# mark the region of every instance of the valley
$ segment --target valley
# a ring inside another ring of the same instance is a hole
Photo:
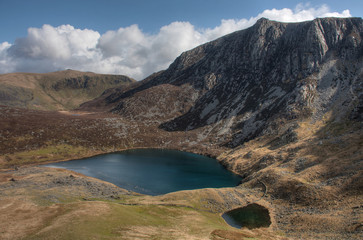
[[[281,23],[262,18],[250,28],[230,34],[184,53],[175,60],[167,70],[156,73],[139,82],[130,82],[124,86],[116,86],[80,103],[74,108],[35,108],[1,103],[0,112],[0,216],[8,216],[6,221],[0,222],[0,239],[67,239],[71,238],[88,239],[92,236],[101,239],[359,239],[363,230],[362,183],[363,167],[363,111],[363,55],[363,21],[359,18],[324,18],[301,23]],[[38,167],[39,164],[63,161],[136,148],[172,149],[196,153],[216,158],[225,168],[242,176],[242,183],[235,188],[205,189],[175,192],[159,196],[142,195],[124,190],[105,182],[66,170]],[[251,229],[237,229],[228,225],[221,217],[224,212],[256,202],[268,209],[271,219],[270,227]]]

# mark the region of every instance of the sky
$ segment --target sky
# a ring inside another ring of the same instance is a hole
[[[309,20],[319,17],[363,17],[363,4],[361,0],[300,1],[290,0],[273,1],[267,0],[255,0],[251,1],[237,0],[60,0],[0,0],[0,73],[23,72],[47,72],[71,69],[101,73],[122,74],[141,80],[154,72],[166,69],[179,54],[197,46],[232,32],[250,27],[261,17],[284,22],[297,22]]]

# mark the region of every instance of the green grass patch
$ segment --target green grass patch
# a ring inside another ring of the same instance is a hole
[[[5,155],[6,162],[1,167],[6,167],[17,166],[27,164],[48,162],[49,161],[54,161],[68,159],[76,159],[85,156],[90,155],[91,151],[90,149],[79,146],[73,146],[65,144],[61,144],[59,145],[52,145],[38,149],[34,150],[19,152],[13,154],[9,154]]]
[[[70,221],[57,221],[56,217],[48,226],[49,229],[43,229],[37,233],[24,239],[119,239],[123,239],[127,236],[135,236],[136,239],[175,239],[176,236],[185,234],[198,238],[202,236],[208,236],[215,228],[224,229],[226,224],[221,220],[219,215],[210,213],[203,213],[189,209],[177,207],[171,207],[152,205],[143,205],[129,206],[113,203],[105,202],[109,208],[106,214],[93,215],[91,211],[97,211],[97,207],[100,203],[95,202],[95,210],[91,206],[88,214],[83,215],[81,214],[73,216],[72,211],[77,212],[77,208],[83,208],[77,204],[65,204],[63,208],[68,209],[60,212],[70,214]],[[57,217],[64,218],[69,216],[65,215]]]

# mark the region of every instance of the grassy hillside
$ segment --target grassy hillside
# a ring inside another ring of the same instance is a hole
[[[106,89],[123,86],[135,81],[127,76],[119,75],[114,75],[98,74],[90,72],[82,72],[70,70],[41,74],[31,73],[13,73],[0,75],[0,105],[32,109],[47,110],[68,110],[76,108],[81,104],[85,102],[93,99],[101,95]]]
[[[245,204],[249,201],[257,201],[252,191],[241,189],[232,190],[228,188],[218,189],[202,189],[190,191],[183,191],[155,197],[136,194],[121,189],[112,184],[65,170],[35,167],[31,167],[9,172],[0,172],[0,189],[2,193],[0,197],[0,216],[7,216],[7,221],[0,221],[0,239],[133,239],[233,239],[288,239],[273,232],[274,222],[270,228],[256,229],[252,231],[247,229],[238,230],[228,225],[220,215],[225,210],[225,206],[231,206],[236,207],[236,198],[240,204]],[[270,205],[262,200],[259,204]],[[211,206],[208,202],[214,202]]]
[[[0,217],[5,219],[0,225],[0,239],[89,239],[92,234],[99,239],[244,239],[252,238],[259,239],[328,239],[356,239],[362,230],[361,221],[363,214],[361,206],[362,198],[362,133],[361,124],[357,122],[338,123],[329,121],[328,115],[321,121],[312,122],[300,120],[294,128],[295,136],[288,130],[292,124],[283,121],[275,134],[261,136],[233,149],[221,147],[212,126],[184,132],[169,132],[158,128],[158,122],[129,120],[116,114],[97,112],[59,112],[19,109],[8,107],[0,107],[0,207]],[[76,159],[103,153],[141,147],[177,149],[216,156],[229,169],[243,176],[243,183],[236,188],[199,190],[173,193],[155,197],[121,195],[123,190],[116,187],[111,188],[95,183],[86,183],[84,177],[71,172],[28,167],[40,163]],[[223,222],[220,216],[223,212],[255,202],[269,209],[272,223],[270,227],[251,231],[246,229],[234,229]],[[105,208],[109,209],[94,217],[93,214]]]

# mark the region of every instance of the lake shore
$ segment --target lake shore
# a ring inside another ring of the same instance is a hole
[[[47,232],[46,221],[35,213],[30,215],[12,205],[18,203],[37,211],[60,209],[53,217],[52,226],[62,225],[65,229],[72,226],[59,224],[55,219],[62,219],[62,211],[66,209],[69,202],[73,206],[86,206],[91,213],[100,206],[105,206],[103,201],[111,201],[113,206],[114,199],[102,198],[102,188],[94,192],[96,199],[84,188],[72,186],[73,181],[70,175],[76,176],[73,172],[42,169],[36,174],[32,172],[36,165],[82,158],[105,153],[138,148],[168,148],[216,157],[226,168],[243,176],[244,180],[238,188],[200,190],[172,193],[158,197],[121,195],[128,199],[126,203],[133,203],[131,199],[139,204],[157,203],[190,205],[196,208],[215,211],[219,218],[213,217],[219,224],[197,231],[190,235],[199,238],[216,236],[228,238],[229,234],[236,236],[242,233],[246,236],[276,239],[280,238],[305,239],[353,239],[363,231],[359,221],[363,217],[359,171],[361,162],[361,131],[356,130],[356,125],[337,126],[344,130],[342,135],[330,135],[338,127],[333,125],[329,130],[321,121],[316,123],[302,122],[297,127],[298,142],[283,142],[286,138],[275,136],[258,137],[234,149],[221,146],[218,138],[212,138],[210,126],[186,132],[167,132],[158,128],[156,123],[130,121],[113,114],[105,113],[97,113],[75,116],[58,113],[0,107],[0,164],[1,186],[15,185],[6,190],[6,197],[1,198],[4,208],[1,216],[14,216],[13,220],[6,218],[2,230],[14,225],[12,232],[29,236],[42,232]],[[224,221],[220,222],[220,214],[236,207],[242,207],[259,199],[264,207],[268,207],[271,214],[272,224],[268,229],[268,235],[260,235],[266,230],[254,230],[249,236],[246,231],[229,228]],[[135,224],[126,224],[120,229],[114,228],[108,232],[140,232]],[[56,187],[49,183],[48,174],[59,177],[66,184]],[[34,228],[21,222],[22,217],[39,224]],[[163,230],[145,223],[143,229],[147,232],[147,227],[158,232]],[[190,221],[185,221],[183,227],[191,229]],[[236,192],[243,191],[243,197],[234,197]],[[41,191],[36,189],[37,183],[45,188]],[[187,217],[190,212],[184,212],[179,218]],[[172,216],[172,207],[165,210]],[[76,208],[66,210],[77,214]],[[83,200],[82,193],[89,200]],[[45,200],[38,201],[38,196]],[[205,213],[196,211],[197,215]],[[324,131],[330,132],[328,137]],[[335,177],[336,172],[342,173]],[[204,222],[201,227],[208,225]],[[147,209],[152,211],[153,206]],[[76,175],[80,178],[88,178]]]

